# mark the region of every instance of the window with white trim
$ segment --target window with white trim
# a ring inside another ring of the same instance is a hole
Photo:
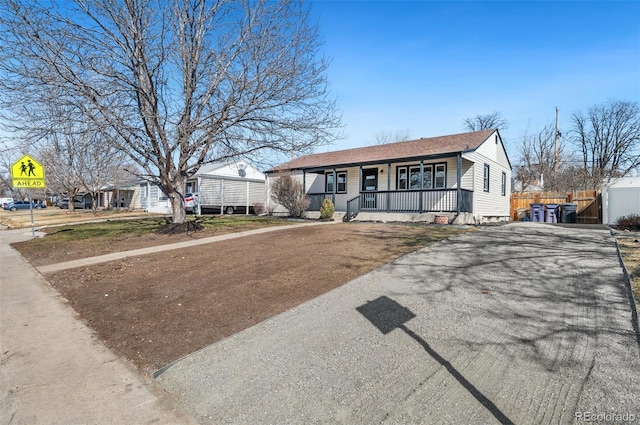
[[[328,193],[334,193],[335,181],[334,173],[332,172],[330,173],[326,173],[325,176],[325,192]]]
[[[446,163],[431,164],[423,164],[422,171],[422,181],[420,180],[421,174],[421,168],[419,165],[413,166],[405,166],[397,167],[396,186],[396,190],[414,190],[440,188],[446,188]]]
[[[490,183],[490,168],[489,164],[484,164],[484,190],[485,192],[489,192],[490,190],[489,181]]]
[[[502,187],[501,192],[502,196],[506,196],[506,185],[507,181],[506,176],[506,172],[503,171],[502,174]]]
[[[337,172],[337,193],[346,193],[347,191],[347,171]]]
[[[436,164],[435,167],[435,177],[434,179],[435,183],[433,187],[437,189],[441,189],[446,188],[446,163],[442,163],[444,164]]]
[[[409,170],[409,189],[415,190],[416,189],[421,189],[420,174],[420,167],[411,167]]]
[[[406,190],[407,188],[407,167],[398,167],[397,170],[397,181],[396,186],[397,190]]]

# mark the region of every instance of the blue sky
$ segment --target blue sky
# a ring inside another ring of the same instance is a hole
[[[463,118],[500,111],[511,124],[502,136],[513,163],[517,163],[519,145],[525,132],[538,130],[555,121],[555,106],[560,109],[561,130],[567,128],[572,113],[612,99],[640,101],[640,2],[442,2],[420,1],[330,1],[319,0],[311,2],[313,15],[317,18],[324,41],[323,53],[332,60],[328,73],[332,91],[338,99],[347,138],[318,151],[344,149],[374,144],[375,134],[382,132],[409,131],[412,138],[427,137],[463,132]]]

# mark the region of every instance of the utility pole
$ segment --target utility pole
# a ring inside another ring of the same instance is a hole
[[[557,106],[556,108],[555,134],[555,146],[554,169],[554,185],[557,190],[558,182],[558,177],[559,155],[559,141],[561,134],[559,128],[559,110]]]

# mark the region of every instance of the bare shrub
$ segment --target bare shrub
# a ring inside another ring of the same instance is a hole
[[[636,231],[640,230],[640,215],[636,214],[633,214],[621,217],[616,221],[616,228],[619,230],[629,230]]]
[[[257,202],[253,204],[253,209],[255,214],[258,215],[264,214],[266,209],[265,208],[263,203],[262,203]]]

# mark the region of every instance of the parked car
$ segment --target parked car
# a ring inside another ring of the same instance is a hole
[[[199,194],[197,193],[187,193],[185,196],[184,200],[185,204],[185,210],[188,212],[195,213],[198,204],[199,198]]]
[[[6,210],[13,211],[30,209],[31,202],[27,201],[15,201],[7,204],[4,208]],[[33,209],[39,209],[46,208],[46,205],[40,202],[32,202],[33,206]]]
[[[84,209],[85,207],[84,201],[83,201],[79,199],[74,199],[73,203],[74,207],[74,209]],[[68,209],[69,207],[69,200],[67,199],[62,199],[62,200],[58,202],[57,206],[62,209]]]
[[[14,202],[13,198],[0,198],[0,207],[4,208],[6,205],[12,202]]]

